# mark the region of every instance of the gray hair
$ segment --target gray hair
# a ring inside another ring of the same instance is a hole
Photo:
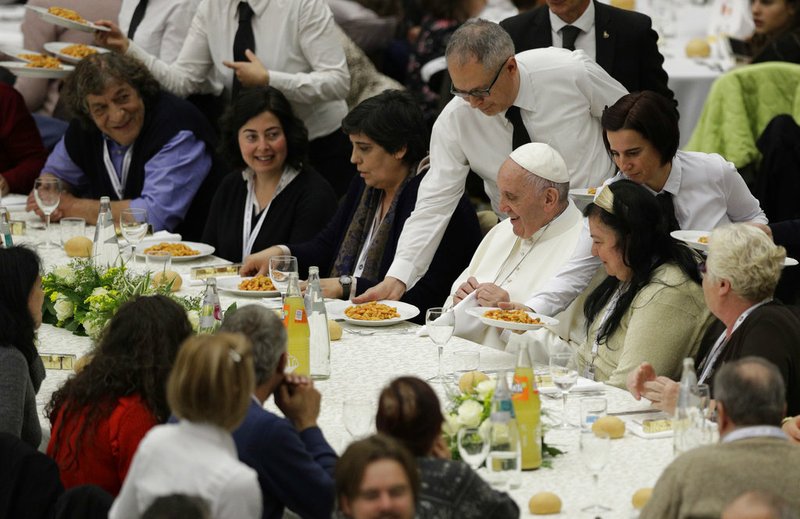
[[[566,205],[568,201],[570,182],[555,182],[537,175],[523,168],[522,168],[527,174],[526,179],[531,188],[537,191],[537,193],[541,193],[550,188],[557,190],[559,205]]]
[[[772,296],[781,274],[786,253],[784,248],[776,245],[763,231],[751,225],[739,223],[716,228],[711,235],[709,243],[709,252],[706,264],[709,274],[715,279],[724,279],[730,281],[733,292],[748,301],[757,302]]]
[[[510,57],[515,54],[514,44],[509,34],[499,24],[480,19],[468,21],[461,25],[453,34],[448,43],[445,55],[449,65],[454,58],[457,65],[461,66],[474,59],[483,65],[486,70],[495,71]]]
[[[792,508],[783,498],[772,493],[761,490],[754,490],[743,493],[729,503],[723,512],[722,518],[727,517],[726,513],[732,513],[736,505],[745,506],[760,507],[769,513],[769,519],[798,519],[798,515]]]
[[[726,414],[737,427],[759,425],[772,425],[779,426],[784,415],[786,398],[786,391],[781,373],[774,364],[762,358],[750,356],[724,364],[714,376],[714,398],[723,404]]]
[[[239,308],[229,316],[226,316],[219,331],[241,333],[248,337],[253,346],[253,356],[257,387],[269,380],[275,372],[280,356],[287,350],[287,333],[281,321],[273,311],[258,305],[249,305]]]

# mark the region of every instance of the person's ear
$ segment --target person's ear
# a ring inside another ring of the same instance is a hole
[[[339,507],[343,514],[347,517],[352,517],[352,513],[349,501],[346,496],[343,495],[339,497]]]
[[[393,154],[394,158],[399,161],[403,159],[405,156],[407,152],[407,146],[403,146],[402,148]]]

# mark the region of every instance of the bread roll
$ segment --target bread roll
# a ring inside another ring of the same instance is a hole
[[[341,326],[336,322],[332,320],[328,320],[328,325],[329,339],[332,341],[336,341],[341,339],[343,331]]]
[[[462,374],[459,380],[459,388],[463,393],[467,393],[472,392],[475,387],[481,382],[490,379],[487,375],[482,372],[478,371],[473,371]]]
[[[560,513],[562,505],[561,499],[556,494],[549,492],[541,492],[532,496],[529,501],[529,510],[531,514],[538,515],[543,515],[556,514]]]
[[[693,38],[687,43],[686,50],[686,55],[690,58],[706,58],[710,56],[711,52],[711,47],[705,38]]]
[[[650,498],[653,492],[653,488],[641,488],[636,491],[633,495],[631,500],[632,504],[635,509],[640,510],[646,505]]]
[[[170,270],[155,273],[152,279],[152,285],[155,287],[172,283],[171,288],[171,292],[175,292],[179,291],[182,285],[182,278],[177,272]]]
[[[592,426],[593,433],[597,436],[607,435],[610,439],[618,439],[623,437],[625,433],[625,423],[617,417],[613,416],[603,416],[595,421]]]
[[[82,236],[76,236],[69,239],[64,245],[64,250],[68,257],[81,257],[86,258],[91,257],[93,242],[89,238]]]

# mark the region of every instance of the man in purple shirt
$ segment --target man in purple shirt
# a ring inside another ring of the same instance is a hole
[[[67,185],[58,208],[50,218],[54,221],[67,216],[82,217],[89,223],[95,223],[99,210],[99,197],[110,196],[113,216],[117,220],[121,210],[129,207],[146,208],[149,222],[155,229],[183,232],[185,238],[198,238],[205,224],[204,208],[208,206],[222,169],[213,152],[215,137],[210,126],[201,113],[189,103],[163,91],[144,66],[136,60],[113,53],[94,55],[81,61],[65,83],[62,96],[74,118],[65,135],[56,146],[41,173],[56,176]],[[38,210],[33,199],[29,196],[28,209]]]

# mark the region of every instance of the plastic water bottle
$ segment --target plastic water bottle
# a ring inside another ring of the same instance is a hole
[[[324,299],[320,285],[319,268],[313,265],[309,270],[308,285],[306,291],[305,303],[310,332],[310,353],[311,375],[313,379],[326,379],[330,377],[330,343],[328,330],[327,315]]]
[[[492,482],[499,487],[512,487],[519,484],[521,466],[518,429],[514,413],[511,393],[508,386],[505,371],[500,371],[492,401],[492,409],[490,417],[490,449],[487,461],[487,466],[491,474]]]
[[[95,232],[92,253],[96,267],[108,267],[116,264],[120,256],[120,251],[111,210],[110,205],[110,199],[107,195],[100,198],[100,207]]]
[[[698,391],[698,384],[693,358],[685,358],[683,362],[683,369],[677,403],[673,420],[673,440],[674,454],[678,455],[702,444],[703,438],[702,421],[702,414],[699,407],[700,401]]]

